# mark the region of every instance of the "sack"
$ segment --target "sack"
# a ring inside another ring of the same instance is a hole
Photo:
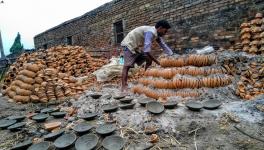
[[[115,77],[118,76],[120,76],[122,72],[123,66],[124,65],[120,65],[119,60],[119,58],[116,58],[114,57],[110,59],[110,63],[101,67],[99,70],[94,71],[96,72],[91,73],[96,76],[97,80],[97,81],[102,82],[109,81]]]

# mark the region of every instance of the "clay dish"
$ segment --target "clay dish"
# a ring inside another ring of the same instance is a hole
[[[50,114],[55,118],[62,118],[68,113],[64,112],[54,112]]]
[[[96,132],[99,134],[104,135],[108,135],[115,131],[116,130],[116,126],[112,124],[102,124],[104,125],[100,125],[96,128]]]
[[[114,99],[118,100],[126,97],[126,95],[124,95],[120,94],[122,95],[117,95],[113,97]]]
[[[31,144],[32,146],[32,141],[31,140],[28,140],[24,141],[20,143],[17,144],[10,149],[12,150],[20,150],[27,149]]]
[[[203,104],[203,106],[206,110],[207,109],[211,110],[216,109],[222,105],[222,103],[218,100],[207,100],[209,101],[205,101]]]
[[[96,93],[94,93],[90,95],[93,99],[97,99],[101,97],[103,95]]]
[[[91,150],[95,148],[98,143],[99,138],[94,134],[88,134],[84,135],[78,138],[76,142],[75,141],[75,146],[76,150]]]
[[[46,141],[45,141],[38,143],[30,146],[27,150],[49,150],[51,147],[51,143]]]
[[[135,103],[130,103],[132,104],[126,104],[120,105],[118,106],[122,109],[133,109],[135,105]]]
[[[0,128],[4,129],[16,123],[18,121],[14,120],[11,120],[4,119],[0,120]]]
[[[148,102],[154,101],[149,98],[142,98],[144,99],[140,99],[139,98],[138,103],[140,103],[144,108],[145,106]]]
[[[83,122],[82,123],[75,125],[72,129],[78,133],[85,133],[89,131],[89,130],[93,128],[93,126],[87,123]]]
[[[146,105],[146,109],[150,112],[154,114],[159,114],[163,112],[165,108],[164,107],[162,104],[156,101],[150,101],[152,102],[148,102]]]
[[[102,108],[104,112],[108,113],[109,112],[113,112],[117,111],[118,107],[117,105],[113,104],[105,104],[107,105],[103,105]]]
[[[129,103],[134,100],[133,99],[133,98],[123,98],[119,100],[121,103]]]
[[[46,140],[52,140],[62,135],[65,131],[64,130],[61,130],[57,131],[50,133],[46,135],[45,134],[43,138]]]
[[[17,123],[12,125],[7,128],[8,130],[13,131],[18,131],[22,129],[22,127],[23,127],[27,124],[24,122],[19,122],[21,123]]]
[[[109,99],[113,96],[109,94],[105,95],[104,95],[100,98],[103,99]]]
[[[193,111],[198,111],[204,106],[199,102],[194,101],[190,101],[185,104],[187,108]]]
[[[179,102],[173,101],[168,102],[164,103],[164,107],[167,109],[172,109],[176,107],[178,103]]]
[[[32,117],[32,119],[36,121],[37,122],[43,122],[50,116],[47,114],[41,113],[39,114],[38,114]]]
[[[55,147],[60,149],[64,149],[70,147],[76,140],[77,136],[73,133],[68,133],[66,134],[65,134],[57,138],[54,142]]]
[[[19,122],[25,119],[27,117],[23,115],[15,115],[7,117],[7,119],[12,120],[17,120],[15,121]]]
[[[83,114],[80,118],[81,118],[88,121],[91,120],[93,120],[97,115],[97,113],[87,113]]]
[[[39,112],[44,113],[51,113],[55,111],[55,109],[53,108],[47,108],[43,109]]]
[[[105,138],[102,142],[103,147],[107,149],[108,150],[120,150],[124,147],[125,143],[125,141],[122,137],[114,135],[115,136],[109,136]]]

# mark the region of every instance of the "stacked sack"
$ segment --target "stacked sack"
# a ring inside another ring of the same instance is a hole
[[[263,31],[263,25],[264,25],[263,21],[263,17],[262,13],[257,13],[254,19],[249,22],[242,23],[240,27],[241,29],[241,39],[243,47],[243,51],[253,54],[259,54],[264,53],[263,48],[260,46],[264,44],[264,41],[261,40],[261,37],[264,36],[262,33]]]

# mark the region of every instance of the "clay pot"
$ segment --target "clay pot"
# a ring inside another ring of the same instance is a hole
[[[251,29],[249,28],[243,28],[240,33],[241,35],[245,33],[250,33],[251,31]]]
[[[250,23],[245,23],[247,22],[243,23],[242,23],[240,27],[241,29],[250,27]]]
[[[39,67],[37,64],[31,64],[29,63],[25,65],[25,68],[30,71],[35,72],[39,71],[40,68]]]
[[[30,78],[34,78],[36,75],[36,73],[28,70],[23,70],[18,73],[20,74]]]
[[[26,103],[30,101],[30,97],[28,96],[23,96],[17,95],[12,98],[17,102],[19,102]]]
[[[261,13],[257,13],[255,16],[255,18],[259,18],[262,19],[263,18],[263,14]]]

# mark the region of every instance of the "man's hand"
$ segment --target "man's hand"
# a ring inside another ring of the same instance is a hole
[[[157,60],[156,64],[160,66],[160,62]]]

